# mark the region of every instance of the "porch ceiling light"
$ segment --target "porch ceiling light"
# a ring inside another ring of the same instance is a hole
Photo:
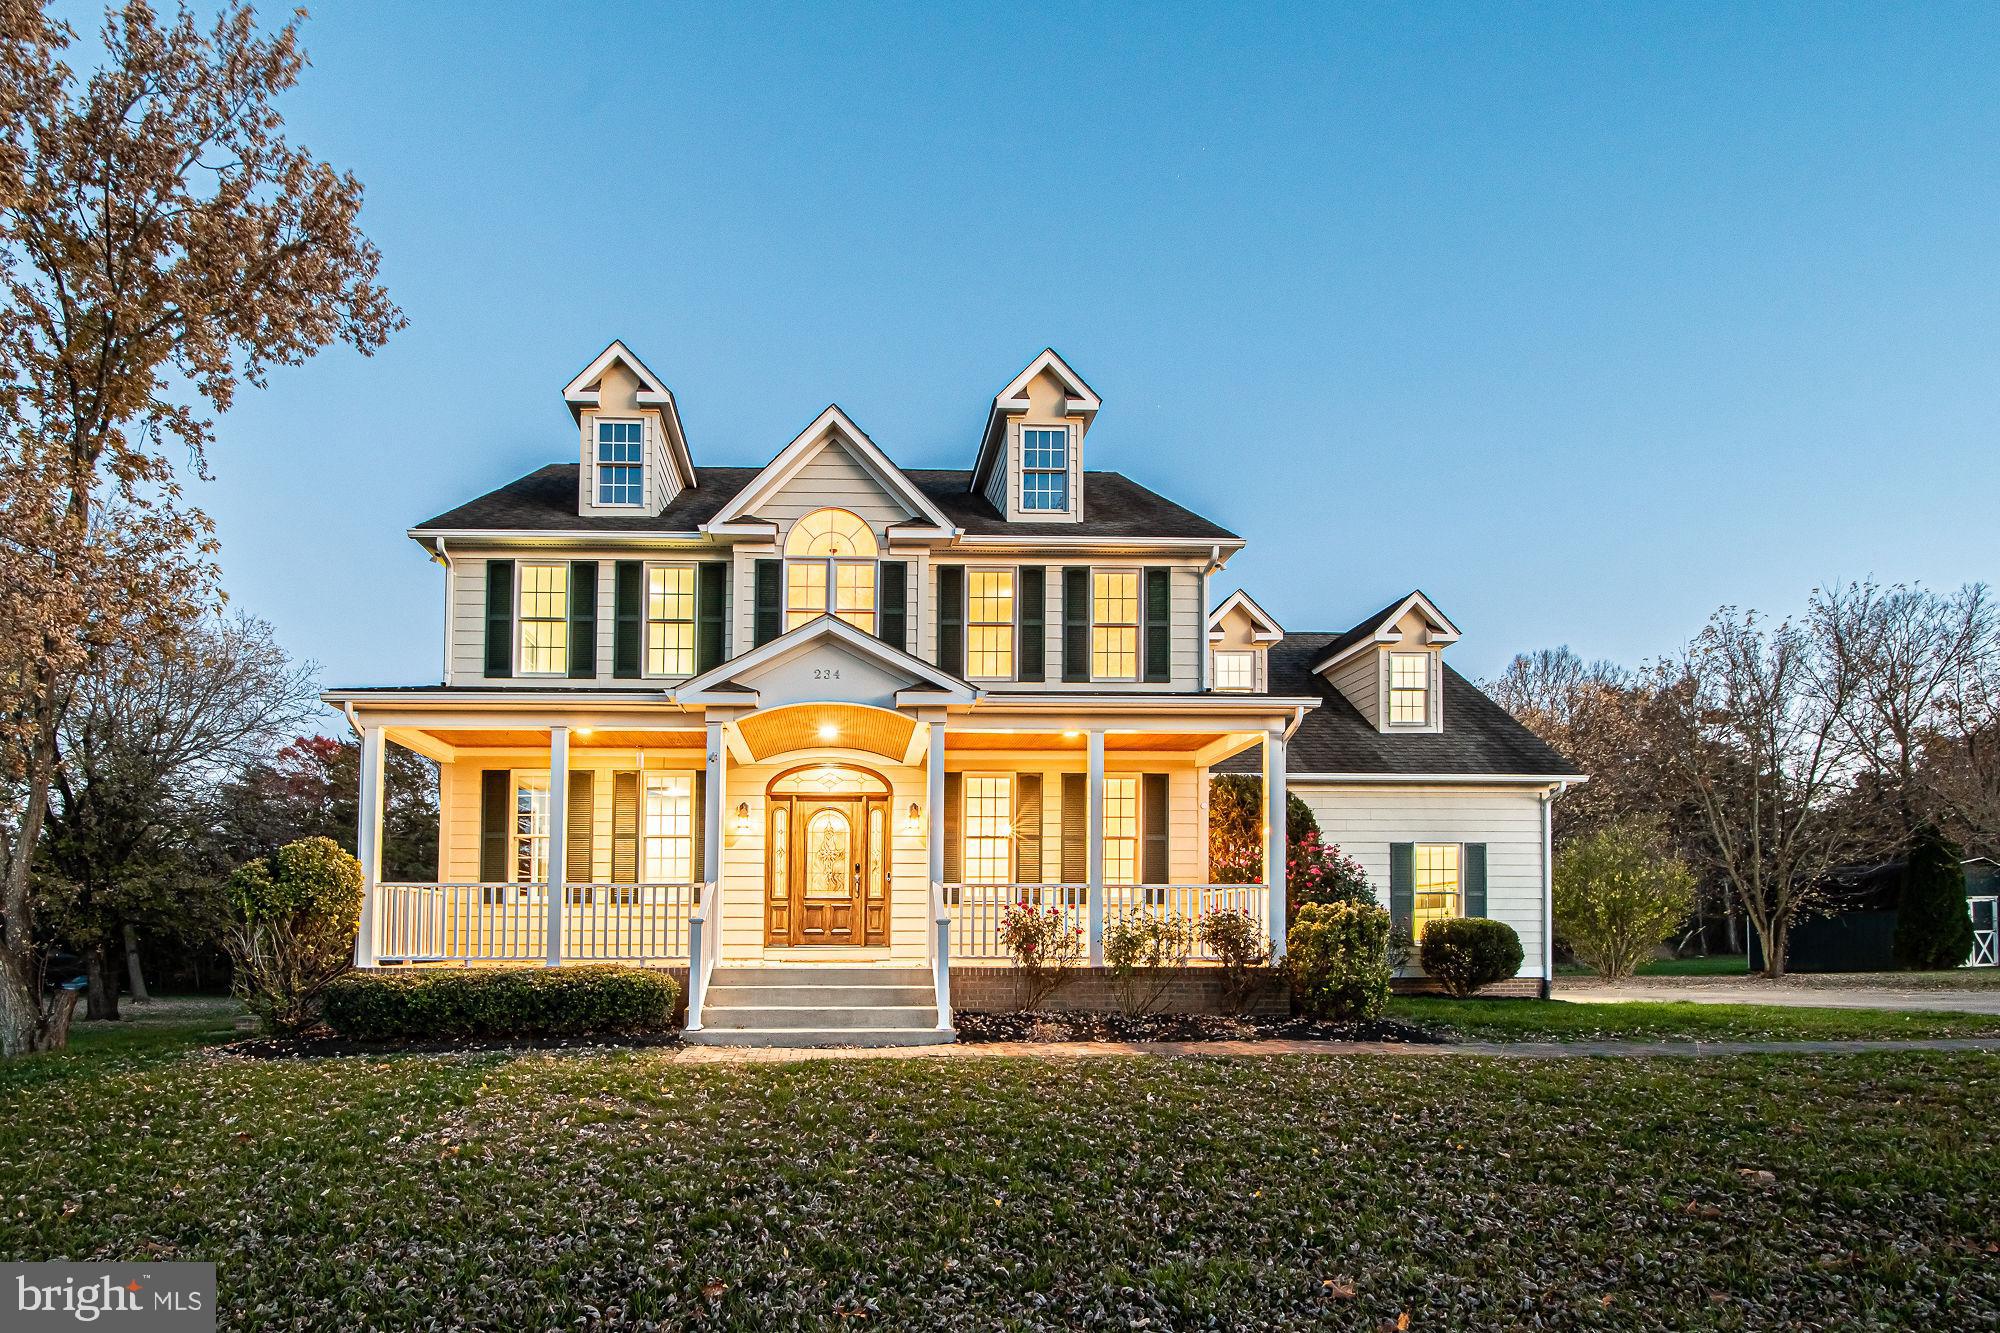
[[[818,728],[818,735],[820,740],[827,742],[835,741],[839,736],[840,730],[837,724],[830,722],[822,722]]]
[[[1071,730],[1062,732],[1063,739],[1072,740],[1079,738],[1082,734],[1078,731]]]

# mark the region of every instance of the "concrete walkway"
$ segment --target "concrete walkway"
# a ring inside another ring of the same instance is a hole
[[[1555,999],[1582,1003],[1679,1002],[1908,1011],[1941,1011],[2000,1016],[2000,989],[1937,990],[1789,985],[1783,982],[1694,978],[1638,978],[1612,986],[1588,978],[1559,978],[1555,990]]]
[[[770,1063],[835,1059],[875,1060],[1020,1058],[1079,1059],[1121,1056],[1192,1057],[1311,1056],[1474,1057],[1518,1059],[1696,1057],[1772,1054],[1824,1054],[1982,1051],[2000,1054],[2000,1037],[1920,1040],[1703,1041],[1462,1042],[1439,1045],[1288,1040],[1191,1042],[999,1042],[887,1048],[802,1048],[678,1047],[672,1054],[677,1063],[702,1064]]]

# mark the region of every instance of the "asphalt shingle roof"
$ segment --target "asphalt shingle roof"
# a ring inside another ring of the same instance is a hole
[[[1289,633],[1269,650],[1269,684],[1272,695],[1318,697],[1320,704],[1306,714],[1286,749],[1287,773],[1490,775],[1573,775],[1576,767],[1448,665],[1443,670],[1444,727],[1441,733],[1382,733],[1312,667],[1342,643],[1354,641],[1363,628],[1342,633]],[[1261,745],[1216,766],[1219,772],[1261,772]]]
[[[442,530],[589,532],[686,532],[696,530],[764,469],[751,467],[704,467],[697,470],[698,486],[682,492],[659,514],[627,513],[581,515],[577,511],[579,464],[552,464],[417,525],[415,531]],[[967,490],[969,472],[911,468],[904,473],[952,522],[970,534],[1055,537],[1076,536],[1234,540],[1236,535],[1116,472],[1086,472],[1083,520],[1078,523],[1010,523],[983,497]]]

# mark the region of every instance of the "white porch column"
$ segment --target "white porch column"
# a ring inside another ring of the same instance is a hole
[[[1263,745],[1266,843],[1264,858],[1269,895],[1269,928],[1273,962],[1285,954],[1287,832],[1286,741],[1282,729],[1268,731]]]
[[[723,841],[723,821],[726,809],[726,750],[722,720],[709,720],[706,725],[703,878],[709,882],[720,882]]]
[[[944,761],[945,721],[933,718],[928,724],[926,826],[928,861],[928,886],[943,883],[946,848],[944,828],[945,798],[945,770]],[[927,954],[934,967],[937,961],[939,932],[935,922],[929,922],[927,930]],[[934,902],[927,885],[926,904]]]
[[[1088,901],[1087,909],[1089,961],[1092,966],[1103,966],[1103,939],[1105,922],[1104,837],[1104,816],[1105,738],[1102,730],[1092,729],[1088,734],[1087,818],[1086,830]]]
[[[548,799],[547,892],[546,964],[552,967],[561,964],[563,913],[565,897],[567,787],[567,771],[569,756],[569,727],[559,725],[550,727]]]
[[[1544,790],[1540,798],[1542,907],[1541,920],[1541,948],[1542,976],[1539,989],[1539,997],[1545,1000],[1552,998],[1553,958],[1552,855],[1552,804],[1561,787]]]
[[[382,726],[371,725],[360,728],[357,849],[364,879],[364,891],[359,918],[355,951],[355,966],[372,968],[378,961],[377,925],[381,874],[381,852],[384,794],[384,736]]]

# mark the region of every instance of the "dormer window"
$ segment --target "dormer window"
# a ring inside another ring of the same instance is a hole
[[[636,420],[598,420],[596,424],[596,503],[601,506],[638,506],[643,504],[643,467],[644,423]]]
[[[1024,511],[1067,512],[1069,508],[1069,431],[1067,427],[1024,427],[1022,431],[1022,477],[1021,506]]]
[[[871,527],[847,510],[828,508],[807,515],[796,522],[786,538],[786,630],[795,628],[828,611],[867,633],[875,633],[876,558],[879,546]]]
[[[1390,675],[1389,704],[1389,721],[1392,726],[1424,726],[1430,722],[1430,655],[1426,653],[1390,653],[1389,657]]]
[[[1221,691],[1248,692],[1255,688],[1255,652],[1246,650],[1217,651],[1213,654],[1214,676],[1214,689]]]

